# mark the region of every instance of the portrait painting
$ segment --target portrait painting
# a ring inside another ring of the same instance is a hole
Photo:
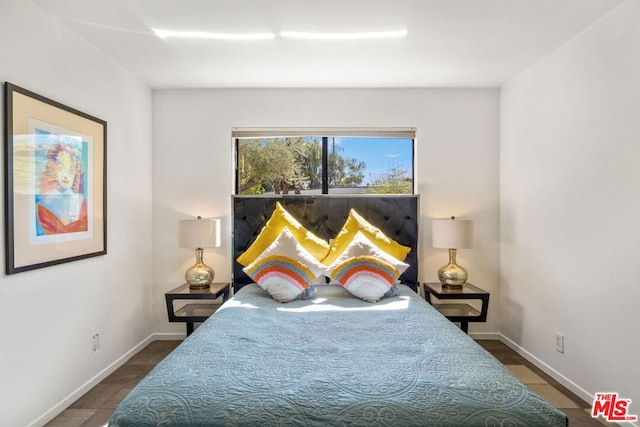
[[[9,130],[5,138],[7,156],[5,174],[8,184],[6,188],[5,221],[8,232],[7,244],[6,269],[8,274],[86,258],[106,253],[105,149],[106,145],[106,122],[5,82],[5,117]]]

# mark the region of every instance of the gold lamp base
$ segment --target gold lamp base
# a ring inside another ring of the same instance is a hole
[[[454,288],[459,289],[467,281],[468,275],[467,271],[462,267],[456,264],[456,249],[449,249],[449,263],[438,270],[438,278],[445,288]]]
[[[196,264],[185,271],[185,279],[188,284],[190,289],[204,289],[209,288],[213,280],[215,274],[213,269],[203,263],[203,249],[199,247],[196,251]]]

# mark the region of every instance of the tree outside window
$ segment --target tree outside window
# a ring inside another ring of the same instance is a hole
[[[237,194],[287,194],[362,193],[413,194],[413,138],[314,136],[284,137],[235,138],[236,145],[237,173]]]

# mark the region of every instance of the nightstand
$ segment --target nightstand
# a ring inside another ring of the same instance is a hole
[[[453,322],[459,322],[463,331],[468,334],[468,322],[486,322],[490,294],[482,289],[469,283],[463,284],[462,288],[448,288],[444,287],[439,283],[423,283],[426,300],[448,319]],[[480,312],[467,303],[433,303],[431,299],[432,295],[439,300],[480,300],[482,303]]]
[[[223,298],[223,303],[228,299],[230,290],[230,283],[212,283],[209,288],[195,290],[190,288],[186,283],[166,293],[165,294],[169,322],[185,322],[187,337],[194,331],[194,323],[199,322],[203,322],[215,312],[219,304],[211,304],[189,303],[177,309],[174,306],[173,301],[178,300],[214,300],[222,296]]]

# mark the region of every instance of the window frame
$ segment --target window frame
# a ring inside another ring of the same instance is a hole
[[[238,154],[239,146],[239,140],[243,138],[276,138],[299,137],[320,137],[322,150],[321,163],[321,195],[329,194],[328,162],[329,152],[328,142],[330,137],[360,137],[383,138],[403,138],[412,140],[411,178],[412,184],[412,192],[403,194],[416,194],[416,127],[357,128],[311,128],[277,127],[243,128],[235,127],[232,130],[232,136],[234,163],[234,194],[239,195],[239,158]]]

